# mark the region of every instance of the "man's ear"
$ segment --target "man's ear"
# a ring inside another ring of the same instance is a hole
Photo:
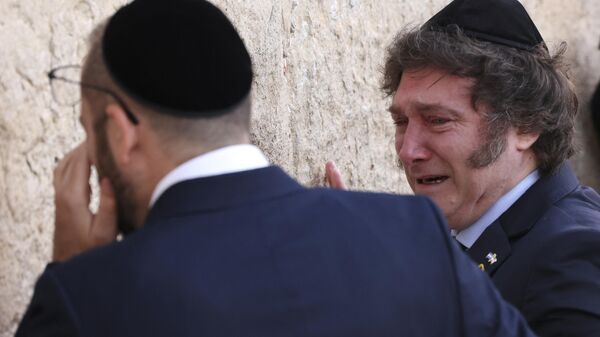
[[[130,160],[132,151],[136,146],[139,140],[139,135],[136,126],[130,121],[122,107],[114,103],[108,104],[105,110],[108,119],[106,125],[108,142],[117,164],[127,164]]]
[[[522,151],[524,151],[529,150],[538,139],[540,135],[538,132],[528,132],[526,133],[519,130],[516,133],[517,139],[516,146],[517,150]]]

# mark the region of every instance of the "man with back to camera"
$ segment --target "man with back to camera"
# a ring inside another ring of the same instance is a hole
[[[49,74],[53,84],[82,86],[81,121],[88,138],[60,162],[55,171],[56,213],[54,259],[38,280],[33,297],[16,336],[465,336],[532,336],[518,312],[502,300],[491,284],[454,245],[443,220],[431,202],[424,198],[303,188],[280,169],[269,164],[259,149],[248,144],[252,71],[251,60],[240,37],[222,11],[202,0],[135,1],[119,9],[106,25],[96,29],[80,78],[74,66],[58,67]],[[101,180],[101,196],[98,214],[88,212],[90,165],[96,166]],[[114,242],[118,231],[125,235],[122,241]],[[56,97],[70,92],[54,88]]]
[[[574,90],[563,69],[564,46],[552,57],[539,32],[520,3],[515,0],[455,0],[418,29],[400,33],[389,47],[384,70],[383,90],[393,97],[390,112],[396,128],[396,152],[414,193],[431,197],[443,212],[458,242],[475,263],[491,277],[503,296],[520,310],[534,331],[541,336],[600,336],[600,197],[593,189],[581,186],[566,161],[574,152],[573,139],[575,118],[578,105]],[[327,169],[330,185],[342,188],[339,171],[329,163]]]

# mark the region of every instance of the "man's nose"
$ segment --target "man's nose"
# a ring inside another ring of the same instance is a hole
[[[403,166],[405,167],[420,161],[428,160],[431,156],[431,152],[428,148],[428,135],[417,125],[408,123],[403,132],[397,131],[396,134],[396,151]]]

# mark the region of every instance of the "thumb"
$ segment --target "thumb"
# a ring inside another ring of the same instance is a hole
[[[108,178],[102,178],[100,185],[100,198],[99,207],[94,219],[91,227],[90,238],[95,244],[100,245],[111,242],[116,238],[118,230],[117,229],[117,203],[112,185]]]

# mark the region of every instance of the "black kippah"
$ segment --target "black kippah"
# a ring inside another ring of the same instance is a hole
[[[425,29],[442,31],[457,25],[467,36],[477,39],[513,47],[524,50],[531,50],[541,44],[545,47],[544,41],[537,28],[519,1],[515,0],[455,0],[434,16],[424,25]]]
[[[218,8],[204,0],[135,0],[117,11],[107,24],[102,43],[103,54],[108,71],[117,84],[127,93],[142,103],[174,115],[208,117],[221,114],[242,101],[250,92],[253,76],[251,60],[243,42],[232,24]]]

